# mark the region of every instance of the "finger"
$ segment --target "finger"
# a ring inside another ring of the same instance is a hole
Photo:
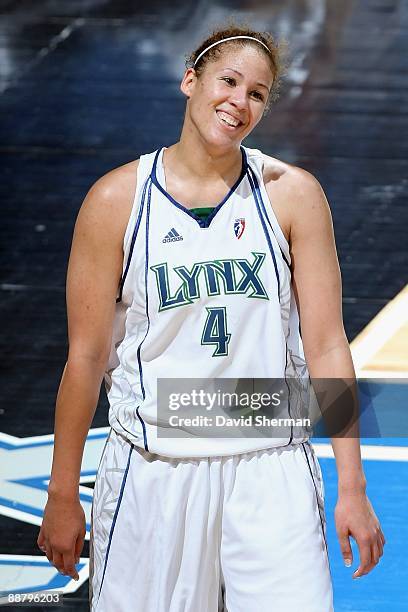
[[[346,567],[350,567],[352,565],[353,557],[349,536],[346,532],[342,533],[339,533],[339,541],[341,553],[343,557],[344,563]]]
[[[37,544],[39,549],[44,553],[46,552],[46,543],[45,538],[40,539],[42,540],[37,539]]]
[[[84,539],[85,533],[78,535],[75,546],[75,564],[79,563],[80,557],[84,544]]]
[[[49,544],[45,536],[43,529],[41,527],[37,540],[37,544],[39,549],[47,556],[48,560],[52,563],[52,554],[50,554],[50,550]],[[47,548],[48,550],[49,552],[47,552]]]
[[[359,550],[360,558],[360,563],[358,568],[353,575],[353,579],[360,577],[368,573],[373,565],[372,559],[371,542],[369,539],[365,538],[366,539],[361,539],[357,542]]]
[[[380,557],[380,552],[379,548],[378,543],[379,542],[375,541],[372,546],[372,559],[373,567],[374,567],[379,563]]]
[[[45,537],[43,532],[41,528],[37,539],[37,545],[42,551],[45,544]]]
[[[53,553],[53,557],[52,562],[55,567],[58,571],[60,573],[64,575],[65,574],[63,558],[61,553],[54,551]]]
[[[48,540],[45,540],[45,542],[43,546],[41,548],[42,551],[46,556],[48,560],[52,565],[53,561],[53,555],[51,547]]]
[[[71,577],[75,580],[79,580],[79,576],[76,569],[75,565],[75,561],[73,551],[68,552],[70,553],[64,553],[63,556],[63,565],[66,576],[67,575]]]
[[[377,545],[379,553],[379,556],[382,557],[383,555],[383,543],[382,539],[379,534],[377,541]]]

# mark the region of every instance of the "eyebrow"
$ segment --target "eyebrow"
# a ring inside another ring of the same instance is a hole
[[[222,70],[229,70],[234,72],[240,76],[243,77],[244,75],[238,71],[234,69],[230,68],[225,68]],[[265,88],[269,93],[270,91],[270,89],[264,83],[260,82],[258,82],[257,85]]]

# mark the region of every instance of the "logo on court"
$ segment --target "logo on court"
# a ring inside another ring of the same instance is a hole
[[[2,468],[0,476],[0,514],[33,525],[40,525],[47,498],[47,491],[50,474],[54,441],[53,434],[42,435],[25,438],[19,438],[0,432],[0,464]],[[89,577],[89,558],[82,557],[77,567],[80,579],[76,583],[72,578],[58,573],[45,556],[36,551],[35,555],[0,554],[0,606],[7,594],[16,591],[23,593],[29,593],[52,589],[57,589],[65,593],[74,593]],[[90,430],[87,437],[83,463],[81,469],[81,482],[79,490],[86,521],[86,539],[89,539],[93,493],[92,489],[83,485],[95,481],[99,459],[103,450],[109,430],[105,427]]]
[[[234,225],[234,231],[237,239],[240,239],[245,229],[245,218],[240,218],[235,220]]]
[[[171,229],[167,234],[162,241],[163,243],[174,242],[183,240],[183,237],[179,234],[175,228],[171,228]]]

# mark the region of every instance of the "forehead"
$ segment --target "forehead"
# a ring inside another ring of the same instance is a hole
[[[224,46],[217,55],[217,59],[207,63],[206,68],[214,72],[229,68],[236,70],[245,76],[249,76],[256,78],[273,79],[271,63],[262,48],[258,48],[254,45],[248,44],[244,46],[232,43]]]

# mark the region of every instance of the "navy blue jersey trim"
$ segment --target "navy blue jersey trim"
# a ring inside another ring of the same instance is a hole
[[[144,422],[142,417],[141,417],[139,412],[140,406],[138,406],[136,410],[137,417],[138,417],[140,422],[141,422],[143,433],[144,445],[144,449],[147,451],[149,451],[147,440],[147,437],[146,426]]]
[[[267,229],[264,218],[262,214],[260,201],[263,204],[264,213],[268,220],[259,187],[259,184],[253,171],[248,165],[248,180],[249,180],[260,220],[266,237],[273,261],[278,285],[278,298],[280,303],[280,279],[275,254],[268,230]],[[286,338],[285,336],[285,381],[288,391],[288,410],[289,418],[291,418],[290,407],[290,387],[287,381],[286,373],[288,362],[288,352]],[[291,445],[293,438],[293,425],[291,425],[291,432],[287,445]],[[269,224],[273,233],[272,226]],[[283,254],[280,248],[281,253]]]
[[[162,187],[157,178],[157,163],[159,155],[163,149],[157,151],[154,160],[151,173],[151,179],[153,183],[169,201],[173,203],[176,207],[195,220],[201,228],[208,228],[212,220],[218,212],[236,190],[246,174],[248,165],[246,153],[243,147],[240,147],[242,159],[242,167],[240,175],[223,200],[213,208],[213,210],[207,218],[203,219],[177,201]]]
[[[276,276],[277,280],[278,290],[278,298],[280,303],[280,279],[276,259],[272,243],[266,226],[265,221],[261,212],[260,207],[258,200],[256,191],[256,187],[252,179],[250,172],[248,172],[248,180],[249,180],[257,210],[264,232],[271,254],[274,266]]]
[[[109,536],[108,544],[105,559],[103,573],[100,587],[97,602],[98,604],[101,593],[107,566],[108,559],[112,541],[114,529],[116,524],[117,518],[122,500],[125,486],[129,469],[132,453],[134,449],[134,445],[130,442],[130,447],[127,464],[125,470],[123,477],[119,495],[118,500],[113,518]]]
[[[149,259],[149,231],[150,215],[151,199],[152,183],[150,181],[147,199],[146,214],[145,257],[145,273],[144,277],[145,281],[145,310],[147,322],[147,329],[145,335],[139,345],[137,351],[137,357],[138,361],[140,382],[143,399],[144,400],[146,395],[143,380],[143,371],[141,357],[141,349],[144,342],[145,341],[150,329],[149,305],[148,290],[148,281]],[[145,424],[139,413],[139,405],[136,410],[137,415],[142,424],[144,441],[144,447],[147,452],[149,450],[148,446],[146,428]]]
[[[119,295],[116,300],[116,303],[120,302],[122,299],[123,288],[130,265],[136,239],[139,229],[143,211],[144,205],[145,196],[147,187],[150,177],[148,177],[144,185],[142,194],[141,201],[135,226],[132,237],[128,258],[126,265],[125,270],[121,279],[119,287]]]
[[[285,366],[284,375],[285,383],[287,387],[288,391],[288,410],[289,418],[291,418],[290,405],[291,397],[290,399],[291,391],[290,386],[288,383],[286,374],[288,365],[288,349],[286,335],[285,338]],[[288,444],[291,444],[293,439],[293,424],[291,424],[291,431],[290,438]]]
[[[264,215],[271,230],[275,237],[280,250],[282,256],[290,271],[291,267],[288,261],[284,252],[281,247],[277,238],[266,209],[266,207],[262,197],[262,194],[260,189],[259,182],[252,168],[249,166],[250,173],[254,183],[260,205]]]
[[[328,546],[324,529],[324,525],[323,518],[321,514],[319,503],[319,499],[316,484],[314,479],[307,452],[305,448],[305,442],[301,443],[302,447],[307,463],[308,467],[315,491],[316,499],[319,515],[322,531],[323,539],[325,544],[326,552],[330,568],[330,565],[328,551]],[[308,441],[307,443],[310,449],[310,444]]]
[[[137,436],[134,431],[132,431],[125,427],[116,414],[115,415],[116,420],[120,426],[121,430],[119,431],[115,430],[116,432],[122,434],[120,435],[124,435],[123,432],[130,434],[130,438],[127,438],[129,442],[132,438],[137,438]],[[138,417],[142,424],[142,427],[145,428],[144,422],[138,413],[139,405],[137,409],[136,408],[136,413]],[[138,446],[138,444],[135,445]]]

